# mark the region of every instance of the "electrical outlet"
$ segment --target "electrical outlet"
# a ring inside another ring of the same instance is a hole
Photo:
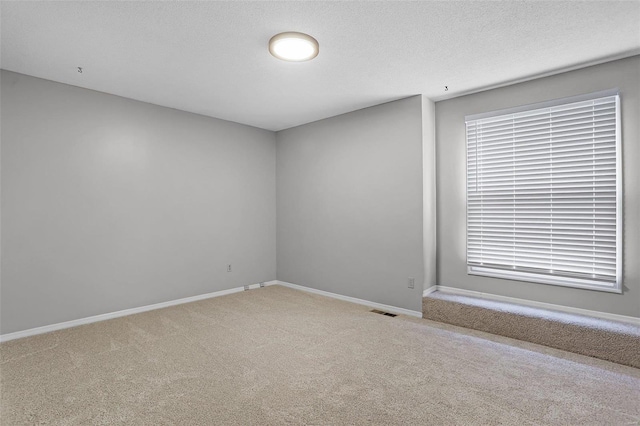
[[[245,285],[244,288],[245,292],[246,291],[250,290],[250,286],[249,285]]]
[[[411,277],[409,277],[408,280],[408,288],[413,289],[415,288],[415,278]]]
[[[229,264],[227,266],[227,272],[232,272],[232,266],[233,265]]]
[[[264,282],[260,282],[259,285],[260,288],[264,288],[265,287],[265,283]]]

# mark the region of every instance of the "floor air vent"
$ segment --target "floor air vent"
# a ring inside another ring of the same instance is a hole
[[[371,312],[383,315],[392,317],[396,317],[398,315],[390,313],[375,309],[374,308]]]

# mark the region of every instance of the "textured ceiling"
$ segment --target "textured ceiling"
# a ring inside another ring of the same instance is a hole
[[[568,2],[272,2],[3,2],[1,6],[1,68],[13,71],[161,105],[274,130],[278,130],[419,93],[437,100],[571,67],[640,53],[640,1]],[[303,63],[282,62],[271,57],[266,46],[270,36],[283,31],[309,32],[320,42],[320,55],[312,61]],[[75,70],[78,66],[85,68],[81,75]]]

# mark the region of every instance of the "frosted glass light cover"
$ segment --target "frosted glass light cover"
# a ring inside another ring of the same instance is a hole
[[[269,52],[275,57],[282,60],[296,62],[308,61],[316,57],[319,52],[319,46],[317,40],[306,34],[295,32],[287,32],[274,35],[269,42]]]

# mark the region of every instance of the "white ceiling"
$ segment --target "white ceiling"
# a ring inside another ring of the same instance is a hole
[[[269,129],[278,130],[419,93],[438,100],[550,72],[640,53],[640,1],[577,2],[573,1],[528,2],[182,2],[2,2],[1,6],[1,68],[13,71],[161,105]],[[271,35],[285,31],[307,32],[320,42],[320,55],[312,61],[303,63],[283,62],[271,57],[266,46]],[[75,70],[79,66],[84,68],[82,75]]]

